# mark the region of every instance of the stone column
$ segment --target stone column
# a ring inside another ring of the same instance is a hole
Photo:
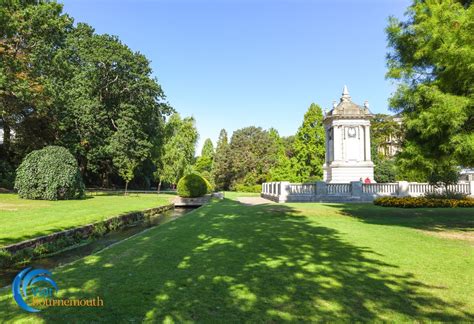
[[[470,185],[470,196],[473,197],[474,197],[474,181],[470,181],[469,183]]]
[[[362,183],[361,181],[351,181],[351,195],[355,197],[362,197],[363,194]]]
[[[329,159],[329,135],[330,129],[327,127],[325,127],[325,146],[326,150],[325,151],[325,163],[328,163]]]
[[[333,145],[332,143],[333,149],[333,153],[334,161],[340,160],[341,158],[341,128],[340,130],[339,126],[333,126],[332,131],[333,139],[332,137]]]
[[[407,196],[409,196],[409,182],[405,181],[399,181],[398,184],[398,196],[402,197]]]
[[[316,191],[315,189],[315,194],[318,196],[322,195],[326,195],[327,193],[327,183],[323,181],[318,181],[315,183]]]
[[[347,159],[347,150],[346,131],[346,127],[344,126],[340,126],[340,136],[341,154],[340,158],[343,162],[344,161]]]
[[[288,201],[290,182],[281,182],[279,183],[281,191],[278,198],[278,202],[283,203]]]
[[[366,161],[370,161],[371,160],[371,156],[370,137],[370,127],[371,126],[367,125],[365,127],[365,148],[365,159]]]

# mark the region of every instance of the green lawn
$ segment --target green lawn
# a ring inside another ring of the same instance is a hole
[[[472,209],[393,209],[364,204],[272,204],[256,206],[243,206],[230,198],[194,211],[174,221],[152,229],[101,252],[54,270],[54,277],[60,289],[58,296],[64,298],[101,297],[105,303],[104,308],[48,308],[34,315],[21,311],[12,300],[10,288],[0,291],[0,321],[127,322],[156,321],[177,322],[210,322],[355,321],[389,320],[394,322],[411,321],[474,321],[474,245],[473,239],[474,214]]]
[[[162,205],[169,203],[170,195],[163,195],[145,194],[124,196],[120,195],[112,196],[89,196],[85,199],[81,200],[57,201],[45,201],[20,199],[16,194],[0,194],[0,246],[7,245],[39,236],[75,227],[97,221],[128,212],[141,210]]]
[[[234,199],[234,200],[238,197],[258,197],[261,195],[258,193],[240,192],[237,192],[228,191],[224,192],[224,197],[230,199]]]

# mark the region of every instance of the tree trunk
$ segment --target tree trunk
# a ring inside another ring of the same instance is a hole
[[[124,195],[127,195],[128,183],[128,181],[126,181],[125,187],[125,191]]]
[[[160,193],[161,187],[162,182],[160,178],[160,182],[159,180],[157,188],[157,193]]]

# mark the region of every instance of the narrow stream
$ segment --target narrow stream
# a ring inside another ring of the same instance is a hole
[[[16,268],[0,269],[0,288],[10,285],[16,274],[22,269],[28,266],[36,268],[41,268],[50,270],[61,265],[66,264],[97,252],[111,245],[143,231],[148,228],[158,226],[178,218],[190,212],[196,208],[175,208],[153,217],[115,231],[110,232],[99,238],[93,240],[84,244],[61,251],[56,254],[33,260],[28,264]]]

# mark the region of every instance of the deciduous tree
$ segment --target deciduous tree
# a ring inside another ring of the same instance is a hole
[[[170,118],[166,125],[165,132],[166,139],[161,160],[161,164],[157,166],[158,170],[155,172],[155,176],[159,183],[159,188],[162,181],[172,184],[176,184],[181,177],[187,173],[191,172],[193,162],[195,153],[195,148],[198,137],[198,133],[196,129],[194,117],[187,117],[182,119],[178,113],[174,113]]]
[[[275,142],[268,132],[259,127],[252,126],[237,130],[233,133],[230,144],[231,158],[232,182],[235,184],[243,182],[247,185],[254,184],[259,184],[267,180],[270,169],[275,165],[277,158],[277,154],[278,148]]]

